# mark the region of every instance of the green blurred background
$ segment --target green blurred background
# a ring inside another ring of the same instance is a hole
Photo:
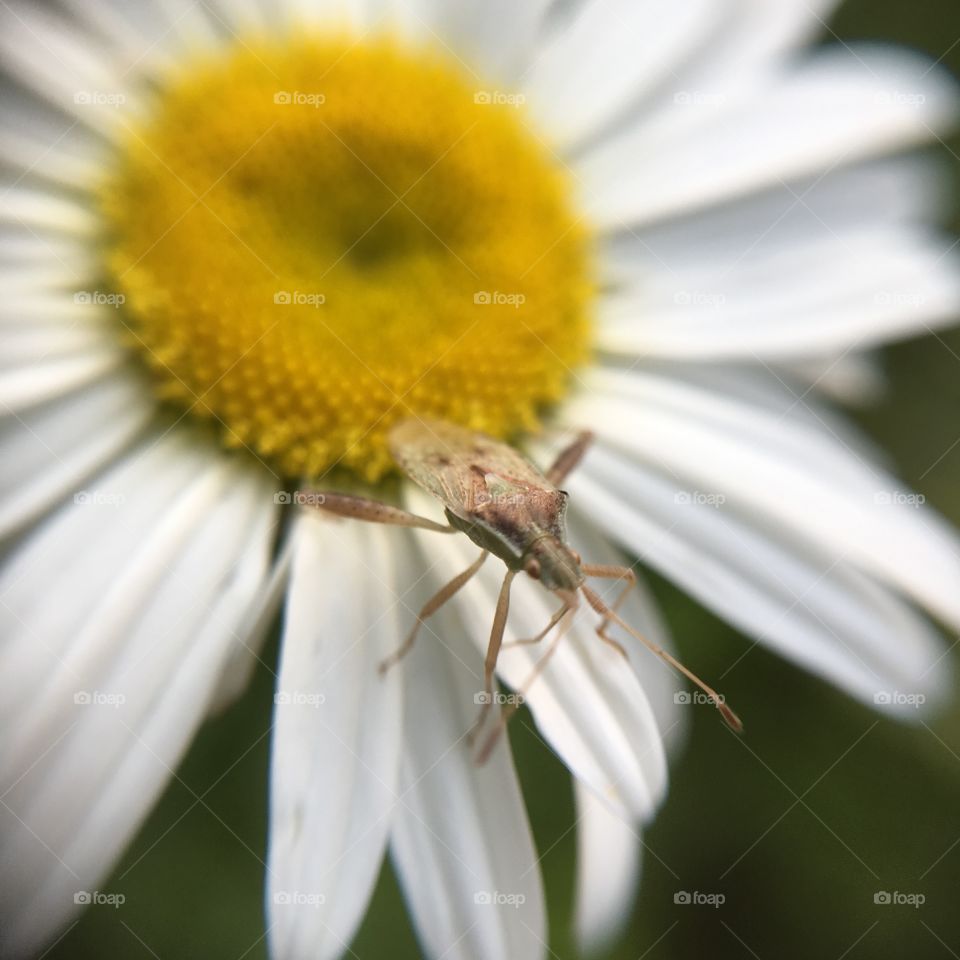
[[[696,710],[689,745],[673,765],[670,799],[645,839],[657,856],[645,856],[643,883],[628,930],[606,957],[659,960],[699,957],[775,960],[960,957],[960,703],[925,726],[905,727],[884,720],[757,648],[724,681],[725,694],[749,716],[749,734],[741,743],[708,710]],[[241,701],[202,732],[182,768],[105,890],[125,893],[124,909],[91,908],[48,955],[51,960],[112,957],[259,960],[266,957],[262,903],[272,676],[264,668]],[[960,408],[960,332],[898,345],[884,352],[891,390],[885,401],[860,416],[863,425],[889,449],[905,480],[960,526],[960,452],[956,415]],[[543,863],[550,912],[552,950],[562,960],[577,957],[570,931],[574,861],[573,805],[567,774],[525,723],[515,723],[511,734]],[[830,26],[840,37],[896,40],[927,52],[960,75],[960,4],[955,0],[850,0]],[[662,581],[654,583],[679,648],[704,677],[718,677],[746,648],[747,642]],[[364,960],[420,957],[394,878],[386,867],[352,956]],[[722,892],[727,900],[721,908],[673,905],[675,890]],[[877,890],[923,893],[923,907],[874,905]],[[955,168],[960,164],[960,138],[939,153]],[[269,663],[276,655],[275,641],[264,656]]]

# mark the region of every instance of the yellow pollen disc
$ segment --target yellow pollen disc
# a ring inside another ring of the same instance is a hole
[[[517,98],[483,89],[444,58],[384,38],[364,41],[332,38],[247,46],[184,71],[162,91],[149,118],[127,136],[102,195],[109,271],[126,300],[122,317],[130,342],[150,364],[161,395],[220,425],[227,445],[246,445],[290,475],[317,475],[338,464],[374,481],[393,467],[384,439],[393,422],[412,415],[440,418],[503,437],[536,427],[542,412],[561,397],[589,347],[588,305],[592,292],[588,235],[574,213],[569,181],[532,130]]]

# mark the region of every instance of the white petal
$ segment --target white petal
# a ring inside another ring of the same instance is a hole
[[[271,954],[284,960],[337,958],[345,953],[362,918],[380,870],[395,803],[401,744],[401,675],[396,671],[381,678],[376,666],[399,645],[390,531],[361,523],[344,523],[314,515],[298,519],[291,581],[287,599],[273,741],[268,899]]]
[[[887,379],[880,358],[876,352],[864,353],[848,353],[840,357],[832,355],[791,362],[783,366],[786,376],[796,378],[831,399],[850,406],[867,406],[880,400],[886,391]]]
[[[61,235],[93,238],[99,229],[99,222],[91,210],[70,199],[53,193],[31,190],[16,185],[0,189],[0,223],[11,224]]]
[[[123,76],[136,76],[172,66],[175,40],[171,24],[154,3],[147,0],[130,3],[119,0],[63,0],[64,5],[87,32],[99,38],[117,52]]]
[[[6,413],[21,411],[40,403],[50,400],[98,379],[120,368],[126,360],[120,350],[96,349],[90,351],[78,352],[68,357],[54,358],[0,373],[0,408]]]
[[[871,705],[883,691],[922,692],[930,700],[942,695],[949,685],[941,640],[925,621],[838,556],[814,550],[791,531],[761,527],[751,517],[693,496],[710,491],[684,491],[679,481],[662,478],[652,468],[640,467],[597,443],[579,471],[569,478],[566,485],[604,531],[729,621],[779,653],[834,682]],[[893,703],[908,717],[917,714]]]
[[[315,28],[319,25],[327,28],[365,32],[376,23],[377,4],[364,0],[284,0],[282,7],[293,23]]]
[[[638,284],[614,293],[601,302],[600,348],[614,354],[712,361],[741,358],[770,362],[867,348],[952,322],[960,309],[960,254],[950,253],[951,241],[917,228],[865,226],[786,246],[722,267],[707,259],[652,272]]]
[[[886,451],[835,408],[807,389],[808,385],[781,369],[752,362],[701,364],[678,362],[653,361],[643,365],[644,372],[675,382],[682,381],[699,390],[721,395],[737,403],[739,410],[744,404],[747,411],[775,418],[778,423],[820,436],[826,433],[850,454],[890,473],[894,470],[893,462]],[[780,435],[793,437],[794,431],[788,430]]]
[[[123,121],[122,115],[135,115],[137,100],[132,84],[124,78],[121,65],[90,35],[80,37],[64,18],[38,6],[30,6],[11,0],[4,4],[0,18],[0,52],[3,56],[5,70],[16,80],[90,128],[108,136],[112,135]]]
[[[571,423],[592,424],[608,444],[628,451],[648,465],[673,477],[681,489],[707,491],[724,497],[730,508],[753,516],[754,521],[846,563],[854,563],[910,593],[949,621],[960,624],[960,544],[955,534],[900,483],[880,467],[851,450],[825,429],[792,425],[718,392],[695,389],[678,380],[635,372],[598,371],[592,378],[594,390],[577,399],[566,415]]]
[[[17,871],[18,884],[5,887],[0,902],[8,955],[23,956],[40,946],[77,909],[74,893],[97,888],[169,778],[200,721],[235,634],[243,630],[250,599],[267,573],[273,510],[263,477],[240,461],[228,461],[205,445],[187,453],[161,441],[137,463],[128,461],[111,474],[116,495],[130,498],[122,503],[72,505],[46,522],[5,568],[0,586],[4,597],[3,704],[8,740],[0,776],[5,791],[0,844],[0,864]],[[192,482],[170,485],[178,466],[188,468]],[[96,519],[96,509],[115,511],[110,525]],[[165,464],[167,457],[181,457],[182,464]]]
[[[440,41],[475,77],[479,85],[486,86],[486,81],[513,84],[532,56],[550,0],[525,0],[521,3],[510,0],[462,0],[452,3],[447,0],[419,0],[422,12],[420,20],[427,27],[427,36]]]
[[[0,161],[22,173],[20,177],[42,177],[56,184],[82,190],[92,189],[101,180],[106,149],[103,140],[60,111],[51,108],[30,92],[19,97],[15,88],[6,94],[0,113]]]
[[[264,663],[260,655],[279,613],[288,585],[295,539],[291,536],[285,536],[274,559],[270,575],[252,600],[248,624],[244,635],[236,637],[237,641],[226,662],[208,708],[208,714],[212,717],[221,713],[234,703],[245,691],[252,677],[257,664]]]
[[[588,953],[600,952],[620,935],[629,918],[639,879],[642,841],[642,824],[613,811],[579,781],[574,781],[577,809],[577,883],[575,897],[574,926],[581,948]],[[674,671],[626,633],[617,630],[617,640],[623,643],[638,677],[649,699],[668,750],[677,750],[682,743],[689,721],[688,711],[678,704],[677,692],[685,688],[685,683]],[[591,525],[588,510],[580,511],[577,504],[572,504],[568,520],[570,541],[587,563],[622,565],[627,561]],[[672,653],[672,644],[649,591],[638,573],[638,582],[620,609],[625,620],[656,644]],[[620,591],[620,584],[613,581],[593,580],[592,585],[608,603],[613,603]]]
[[[612,806],[627,816],[649,818],[665,791],[666,769],[660,733],[643,689],[634,672],[613,649],[595,636],[596,617],[583,608],[577,615],[573,628],[558,646],[544,671],[524,695],[540,732],[574,774],[586,782]],[[456,597],[465,624],[478,648],[485,651],[503,567],[492,559]],[[558,603],[538,585],[524,576],[515,581],[507,636],[514,639],[536,635],[545,626]],[[497,672],[514,689],[522,688],[546,647],[519,646],[501,651]],[[442,558],[444,571],[452,576],[475,559],[476,549],[465,537],[422,538],[429,557]],[[428,499],[416,492],[410,492],[414,511],[424,513],[430,509]]]
[[[672,74],[678,64],[715,32],[724,5],[716,0],[691,0],[679,4],[670,0],[594,0],[582,4],[573,20],[542,45],[522,81],[522,88],[537,119],[556,145],[566,149],[605,125],[632,102],[638,100]]]
[[[719,105],[728,104],[749,93],[788,63],[800,48],[827,31],[827,21],[839,0],[733,0],[725,4],[725,22],[701,53],[678,70],[661,92],[657,102],[648,105],[647,123],[658,124],[664,120],[679,128],[685,120],[675,107],[684,105],[678,94],[694,99],[706,97]]]
[[[948,202],[949,179],[942,166],[917,156],[878,159],[841,168],[795,184],[782,184],[726,205],[699,210],[655,224],[605,235],[601,240],[600,264],[606,281],[615,285],[644,285],[651,277],[680,275],[707,262],[720,271],[734,271],[753,262],[801,245],[811,244],[855,231],[873,228],[885,232],[908,225],[926,224],[940,218]]]
[[[670,752],[681,748],[690,718],[678,705],[676,693],[686,688],[686,683],[675,670],[653,654],[641,643],[622,630],[615,630],[616,637],[626,651],[652,709],[664,743]],[[572,503],[567,518],[570,543],[579,552],[585,563],[620,566],[631,565],[629,559],[606,537],[601,534],[590,518],[589,505]],[[670,653],[676,654],[672,640],[652,594],[636,564],[632,564],[637,581],[619,610],[625,621],[654,643]],[[609,604],[615,602],[622,589],[621,581],[593,579],[590,586]]]
[[[0,417],[0,456],[4,464],[0,479],[0,537],[5,537],[69,494],[83,498],[82,486],[97,470],[117,456],[146,425],[156,406],[139,377],[121,375],[103,379],[52,403],[24,412],[18,417]]]
[[[576,781],[575,794],[577,817],[577,873],[575,899],[574,927],[581,950],[588,954],[598,953],[611,946],[622,932],[630,914],[639,881],[641,842],[638,825],[634,825],[611,812],[590,789]]]
[[[482,688],[481,656],[469,644],[454,609],[449,605],[438,613],[402,665],[406,681],[405,751],[401,771],[400,796],[391,843],[392,858],[426,956],[439,960],[500,960],[507,957],[539,958],[547,955],[545,911],[538,862],[508,744],[504,738],[483,766],[477,766],[464,736],[476,718],[476,692]],[[410,563],[418,570],[424,561],[411,550]],[[434,590],[449,577],[444,570],[431,585]]]
[[[957,100],[952,81],[922,58],[890,48],[821,51],[783,78],[761,87],[752,100],[720,113],[673,136],[657,137],[657,132],[641,125],[637,130],[606,142],[579,162],[585,190],[584,208],[593,222],[605,226],[648,222],[747,194],[928,140],[947,127],[955,116]]]

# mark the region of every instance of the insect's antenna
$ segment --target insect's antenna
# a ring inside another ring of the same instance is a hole
[[[670,654],[629,625],[592,590],[584,584],[580,588],[591,607],[600,615],[616,623],[641,642],[656,655],[685,676],[706,693],[718,710],[729,727],[737,733],[741,733],[743,729],[742,723],[735,713],[724,701],[723,697]]]

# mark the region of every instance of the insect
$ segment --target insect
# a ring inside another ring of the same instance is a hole
[[[578,466],[593,438],[589,432],[580,433],[543,474],[509,445],[482,434],[439,420],[405,419],[392,428],[388,440],[391,452],[403,472],[442,503],[448,524],[442,524],[375,500],[339,493],[310,491],[309,503],[324,511],[346,518],[423,529],[446,534],[463,532],[481,549],[480,556],[425,603],[403,643],[379,668],[383,673],[409,652],[424,621],[451,599],[478,571],[492,553],[508,568],[499,593],[484,663],[484,701],[470,737],[481,731],[493,698],[494,676],[508,618],[511,584],[521,571],[557,596],[562,603],[539,635],[513,642],[517,644],[539,643],[557,627],[557,634],[535,667],[524,689],[537,677],[573,620],[581,596],[602,619],[596,630],[599,637],[626,657],[625,651],[607,632],[615,623],[704,690],[733,730],[740,732],[743,724],[719,695],[676,659],[626,623],[617,612],[637,578],[630,567],[588,564],[567,544],[565,522],[568,494],[558,486]],[[613,604],[608,606],[586,582],[590,577],[622,581],[624,586]],[[502,713],[500,722],[478,751],[477,762],[485,761],[516,705]]]

